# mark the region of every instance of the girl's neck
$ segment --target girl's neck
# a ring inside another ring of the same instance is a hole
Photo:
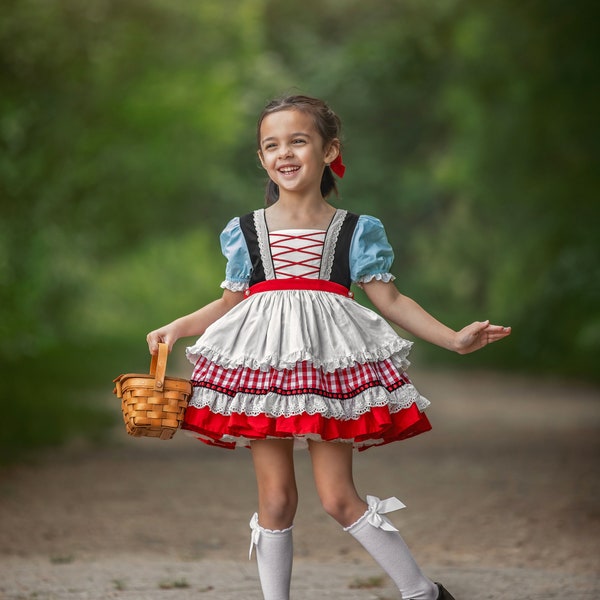
[[[328,227],[335,213],[336,209],[321,197],[317,198],[305,198],[302,200],[295,198],[290,198],[283,196],[273,205],[266,209],[266,214],[267,224],[270,231],[282,229],[317,229],[326,230]]]

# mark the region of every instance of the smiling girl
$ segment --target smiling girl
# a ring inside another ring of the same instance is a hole
[[[266,194],[267,207],[231,220],[221,234],[221,246],[227,262],[222,298],[147,335],[150,352],[156,353],[160,341],[171,347],[180,337],[201,336],[186,352],[193,365],[193,394],[182,426],[206,443],[227,448],[250,447],[258,486],[258,512],[251,518],[251,550],[255,548],[264,600],[288,600],[292,565],[292,529],[298,501],[293,458],[293,446],[308,446],[317,490],[325,511],[359,542],[392,578],[404,600],[453,600],[449,593],[422,573],[401,536],[385,514],[405,506],[396,498],[359,497],[352,478],[353,452],[415,436],[432,428],[424,412],[429,402],[419,394],[406,374],[411,343],[397,335],[388,320],[421,339],[464,355],[509,335],[510,329],[483,321],[470,324],[458,332],[446,327],[396,288],[391,270],[393,254],[381,222],[374,217],[353,214],[330,204],[327,198],[337,190],[336,176],[342,177],[345,169],[341,159],[340,120],[323,101],[305,96],[290,96],[270,102],[259,118],[257,130],[258,157],[269,178]],[[356,303],[350,290],[352,283],[361,286],[379,314]]]

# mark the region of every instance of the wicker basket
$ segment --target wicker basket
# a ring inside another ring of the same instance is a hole
[[[121,401],[122,411],[127,433],[136,437],[146,436],[151,437],[157,437],[164,440],[171,439],[182,423],[185,411],[191,392],[191,383],[187,380],[179,378],[165,377],[168,352],[167,344],[159,344],[158,354],[152,356],[150,374],[122,374],[114,380],[115,386],[114,392]]]

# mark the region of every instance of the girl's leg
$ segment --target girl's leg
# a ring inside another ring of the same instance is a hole
[[[309,441],[310,454],[312,462],[314,479],[321,502],[326,512],[344,527],[349,526],[360,518],[365,512],[367,505],[359,496],[354,483],[352,469],[353,449],[351,444],[341,443]]]
[[[292,527],[298,501],[293,459],[293,440],[258,440],[251,443],[252,456],[257,480],[259,510],[251,519],[252,538],[250,552],[255,545],[260,581],[265,600],[289,600],[293,554]]]
[[[380,502],[376,498],[368,497],[369,505],[361,500],[355,488],[352,472],[353,449],[350,444],[324,442],[311,442],[310,447],[315,481],[318,493],[325,510],[345,528],[351,535],[356,538],[392,579],[405,600],[436,600],[438,596],[438,588],[434,583],[424,576],[399,533],[382,514],[392,508],[398,508],[402,506],[398,500]]]

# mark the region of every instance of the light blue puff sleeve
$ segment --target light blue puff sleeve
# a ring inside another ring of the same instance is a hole
[[[352,281],[356,283],[367,283],[374,279],[389,282],[396,278],[390,272],[394,257],[394,252],[387,239],[384,227],[380,220],[371,216],[361,215],[355,228],[350,248],[350,271]]]
[[[220,236],[221,249],[223,254],[227,260],[225,279],[221,284],[221,288],[233,291],[245,291],[248,287],[251,271],[251,262],[249,253],[243,233],[240,226],[240,220],[236,217],[229,222],[223,231]]]

